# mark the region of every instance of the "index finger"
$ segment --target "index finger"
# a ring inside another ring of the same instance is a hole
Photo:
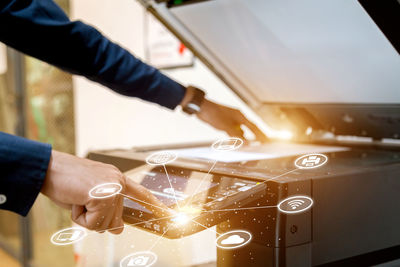
[[[125,196],[139,203],[144,206],[151,211],[158,217],[174,216],[174,212],[170,209],[153,195],[150,191],[141,185],[133,181],[128,178],[126,178]]]
[[[242,124],[243,124],[249,128],[254,134],[257,140],[261,142],[266,142],[269,140],[267,136],[253,123],[251,122],[242,114],[241,119]]]

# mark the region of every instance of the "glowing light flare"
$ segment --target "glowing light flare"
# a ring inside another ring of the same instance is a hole
[[[289,140],[293,138],[293,133],[291,131],[285,130],[271,130],[268,134],[269,137],[284,140]]]
[[[201,209],[200,208],[189,205],[185,206],[184,206],[179,209],[179,213],[184,213],[188,215],[197,215],[201,213]]]
[[[173,221],[176,225],[181,226],[186,224],[194,217],[201,213],[201,209],[199,208],[188,205],[189,206],[184,206],[180,208],[175,217],[174,217],[170,220]]]
[[[190,218],[187,214],[183,213],[178,213],[176,216],[171,219],[171,221],[172,221],[177,225],[181,225],[179,226],[187,224],[190,220]]]

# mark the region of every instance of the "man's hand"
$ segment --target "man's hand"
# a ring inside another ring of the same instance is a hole
[[[224,131],[231,136],[244,138],[244,133],[241,127],[243,125],[252,131],[258,141],[262,142],[266,142],[268,139],[264,133],[254,124],[247,119],[240,111],[240,110],[217,104],[206,99],[204,99],[199,113],[197,113],[197,117],[217,129]]]
[[[122,214],[123,210],[123,196],[119,194],[106,198],[100,199],[89,197],[89,191],[97,185],[105,183],[119,183],[122,187],[121,193],[131,196],[142,201],[144,206],[153,211],[158,217],[171,216],[172,212],[145,188],[129,179],[128,179],[114,166],[82,158],[59,152],[53,150],[51,159],[47,173],[41,192],[57,204],[61,206],[72,210],[72,220],[78,224],[91,230],[102,231],[108,230],[113,233],[118,234],[122,232],[123,228]]]

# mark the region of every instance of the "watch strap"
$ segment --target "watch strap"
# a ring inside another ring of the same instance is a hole
[[[197,88],[192,86],[189,86],[188,89],[193,91],[193,95],[191,99],[187,102],[185,106],[182,107],[182,110],[186,113],[192,115],[190,114],[195,114],[199,112],[201,108],[201,105],[205,97],[205,92],[200,89]]]

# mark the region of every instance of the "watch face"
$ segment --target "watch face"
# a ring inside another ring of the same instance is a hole
[[[185,108],[190,112],[193,114],[194,113],[198,113],[200,110],[200,106],[197,105],[193,103],[189,103]]]

